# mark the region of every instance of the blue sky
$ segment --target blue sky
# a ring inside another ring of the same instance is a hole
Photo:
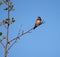
[[[24,35],[25,36],[21,37],[21,39],[13,46],[8,55],[8,57],[60,57],[60,6],[59,8],[60,4],[60,0],[20,0],[16,1],[18,0],[14,0],[12,1],[15,7],[15,11],[13,11],[11,12],[11,16],[9,17],[15,17],[16,22],[10,26],[10,29],[9,33],[10,31],[9,35],[10,35],[9,39],[11,39],[16,36],[18,32],[21,25],[22,25],[22,30],[26,31],[33,27],[37,17],[40,16],[41,16],[41,18],[45,20],[45,24],[42,25],[37,28],[35,29],[37,30],[32,31],[32,33]],[[5,18],[7,13],[6,12],[5,10],[3,13],[2,8],[5,6],[3,6],[1,7],[0,5],[0,13],[1,17],[0,15],[1,19],[0,17],[1,21],[4,17]],[[1,45],[0,48],[0,56],[3,57],[3,49]],[[0,31],[4,31],[3,30],[0,26]],[[5,15],[4,13],[4,12],[6,13]]]

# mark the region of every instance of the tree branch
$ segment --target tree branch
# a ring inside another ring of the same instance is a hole
[[[20,37],[26,34],[31,32],[33,29],[32,27],[31,29],[25,32],[21,32],[23,33],[19,35],[13,39],[9,41],[9,43],[15,40],[20,39]]]
[[[0,42],[3,47],[4,49],[5,47],[3,43],[2,44],[3,39],[0,39]]]
[[[22,34],[19,35],[13,39],[9,41],[10,44],[12,41],[13,43],[10,45],[10,47],[8,48],[9,51],[11,48],[14,45],[18,39],[20,39],[20,37],[21,37],[26,34],[31,32],[31,31],[34,30],[32,27],[31,29],[25,32],[22,32]],[[14,41],[14,42],[13,41]]]
[[[9,50],[10,50],[12,46],[17,42],[15,40],[8,49]]]
[[[3,47],[4,48],[5,48],[4,44],[1,42],[3,41],[0,42]]]
[[[6,37],[7,35],[6,40],[6,41],[4,53],[4,57],[7,57],[8,47],[8,40],[9,28],[9,24],[7,24],[6,33]],[[8,3],[8,14],[7,13],[8,17],[8,23],[10,18],[10,13],[9,8],[10,4],[9,3],[11,1],[7,0],[9,1],[5,1]]]

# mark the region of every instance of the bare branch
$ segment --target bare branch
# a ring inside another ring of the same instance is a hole
[[[0,44],[4,39],[3,37],[1,40],[0,38]]]
[[[22,29],[22,25],[21,24],[19,31],[18,30],[18,35],[19,35]]]
[[[2,42],[2,39],[0,39],[0,42]]]
[[[8,42],[11,42],[15,40],[20,39],[20,37],[26,34],[31,32],[33,29],[32,27],[31,29],[25,32],[21,32],[23,33],[19,35],[13,39]]]
[[[24,35],[31,32],[33,29],[32,27],[31,29],[25,32],[22,32],[23,33],[17,36],[17,37],[9,41],[10,44],[12,41],[13,43],[10,45],[10,47],[8,48],[9,51],[11,48],[16,42],[18,39],[20,39],[20,37],[22,37]],[[14,41],[14,42],[13,42]]]
[[[3,47],[4,48],[5,48],[4,44],[1,42],[3,41],[0,42]]]
[[[9,50],[10,50],[12,46],[16,43],[16,39],[8,49]]]

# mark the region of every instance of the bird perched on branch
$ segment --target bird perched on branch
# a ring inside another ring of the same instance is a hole
[[[42,20],[41,17],[38,16],[37,20],[36,21],[33,29],[34,29],[40,25],[42,24]]]

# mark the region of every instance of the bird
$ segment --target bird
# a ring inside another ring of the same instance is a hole
[[[38,16],[38,18],[36,20],[35,24],[33,28],[34,29],[40,25],[42,20],[40,16]]]

